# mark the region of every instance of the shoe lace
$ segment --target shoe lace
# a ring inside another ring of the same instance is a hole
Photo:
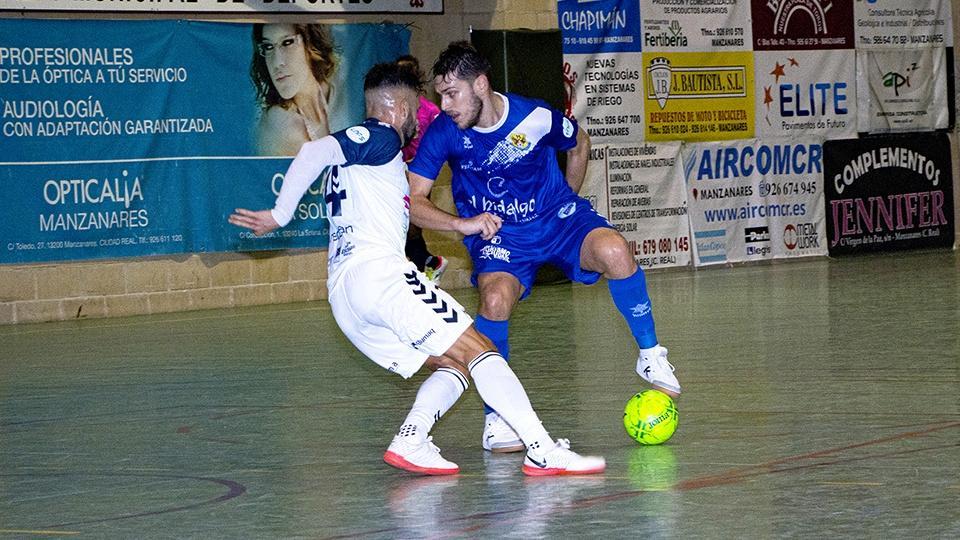
[[[440,449],[434,444],[432,442],[432,436],[429,436],[424,440],[424,444],[428,445],[428,449],[429,448],[436,453],[439,454],[441,453]]]
[[[556,445],[561,448],[568,450],[570,449],[570,443],[569,439],[561,438],[556,440]]]

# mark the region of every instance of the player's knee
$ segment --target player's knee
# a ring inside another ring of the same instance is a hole
[[[621,279],[631,276],[636,270],[637,266],[631,249],[623,237],[619,235],[610,235],[602,242],[598,242],[594,251],[594,258],[599,270],[606,278]]]
[[[461,358],[452,358],[454,357],[443,355],[445,356],[429,356],[424,365],[428,367],[431,371],[435,371],[440,368],[444,368],[453,369],[459,372],[469,379],[469,368],[468,366],[469,360],[465,361]]]
[[[520,292],[510,284],[504,283],[499,283],[484,287],[481,291],[479,313],[490,320],[505,320],[509,318],[516,303]]]

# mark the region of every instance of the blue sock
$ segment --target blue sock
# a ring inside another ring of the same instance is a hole
[[[656,335],[651,303],[647,290],[643,271],[639,267],[633,275],[624,279],[608,279],[608,285],[614,303],[625,319],[638,345],[642,349],[653,347],[658,344]]]
[[[487,319],[481,315],[477,315],[474,320],[474,324],[477,330],[493,342],[504,359],[509,361],[509,321],[494,321]],[[484,413],[488,414],[495,411],[484,402]]]

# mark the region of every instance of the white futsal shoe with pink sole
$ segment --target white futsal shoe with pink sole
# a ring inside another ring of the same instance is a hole
[[[439,448],[432,443],[432,436],[422,440],[415,437],[398,435],[394,437],[382,459],[388,464],[400,469],[415,473],[430,475],[450,475],[459,473],[458,465],[441,457]]]
[[[522,468],[523,473],[529,476],[582,475],[601,473],[605,470],[605,459],[598,456],[582,456],[570,450],[569,439],[558,439],[552,448],[539,450],[532,448],[528,449]]]

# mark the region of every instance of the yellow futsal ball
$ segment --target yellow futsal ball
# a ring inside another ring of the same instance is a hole
[[[624,426],[629,436],[642,445],[655,445],[663,443],[670,439],[678,425],[678,411],[671,397],[662,392],[652,389],[636,393],[627,403],[624,411],[623,420]]]

